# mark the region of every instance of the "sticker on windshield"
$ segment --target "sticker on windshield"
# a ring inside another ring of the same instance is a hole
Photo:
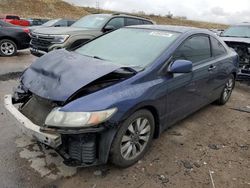
[[[150,35],[154,36],[167,37],[172,37],[173,35],[173,34],[165,32],[161,32],[157,31],[159,32],[153,31],[155,32],[151,32]]]

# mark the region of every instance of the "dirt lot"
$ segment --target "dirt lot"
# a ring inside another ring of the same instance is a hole
[[[35,58],[26,51],[20,53],[18,57],[6,58],[0,57],[0,74],[6,76],[0,76],[0,95],[1,99],[0,108],[0,187],[37,187],[52,188],[61,187],[65,188],[70,187],[88,187],[92,188],[105,187],[132,187],[139,188],[162,187],[187,188],[191,187],[214,188],[250,188],[250,113],[241,112],[230,108],[239,108],[250,106],[250,87],[244,84],[238,83],[228,104],[222,107],[210,105],[184,120],[162,134],[160,138],[154,141],[150,151],[144,158],[135,165],[126,169],[119,169],[111,165],[107,165],[89,168],[70,168],[63,165],[60,157],[51,150],[47,150],[22,134],[16,126],[16,122],[5,110],[3,106],[3,96],[11,92],[13,87],[18,83],[13,79],[17,74],[8,74],[11,72],[19,72],[29,65]]]

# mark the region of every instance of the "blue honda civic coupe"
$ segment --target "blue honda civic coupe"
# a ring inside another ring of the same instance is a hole
[[[120,29],[97,38],[71,51],[62,49],[54,51],[40,58],[27,69],[20,78],[20,83],[13,94],[5,96],[5,106],[18,122],[21,129],[24,133],[34,138],[38,141],[56,150],[64,159],[65,164],[73,166],[88,166],[102,164],[109,162],[121,167],[127,167],[135,163],[142,158],[149,148],[153,138],[157,138],[163,131],[180,120],[209,104],[214,102],[223,106],[229,99],[234,87],[239,60],[238,55],[213,33],[208,30],[188,27],[172,26],[161,26],[133,26]]]

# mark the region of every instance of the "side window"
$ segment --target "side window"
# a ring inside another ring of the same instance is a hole
[[[132,18],[126,18],[126,26],[135,25],[141,25],[142,24],[141,20]]]
[[[124,18],[120,17],[116,17],[118,18],[112,18],[114,19],[110,20],[106,26],[112,26],[116,29],[118,29],[122,27],[124,27],[125,23],[124,25]]]
[[[54,25],[58,27],[67,26],[67,21],[65,20],[61,20]]]
[[[225,48],[218,40],[213,37],[211,37],[212,53],[214,57],[217,57],[222,55],[226,53],[226,49]]]
[[[67,20],[67,26],[71,26],[75,21],[73,21],[69,20],[68,22]]]
[[[143,24],[148,25],[153,25],[153,23],[149,21],[143,20]]]
[[[193,36],[193,37],[187,40],[178,48],[174,54],[174,58],[175,60],[179,59],[183,59],[191,61],[194,63],[196,63],[210,58],[211,56],[210,42],[208,37],[206,36]]]

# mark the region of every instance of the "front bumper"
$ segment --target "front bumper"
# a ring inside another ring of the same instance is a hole
[[[33,48],[30,48],[30,50],[31,54],[37,56],[37,57],[41,57],[41,56],[46,54],[47,52]]]
[[[6,95],[4,98],[4,103],[5,107],[15,118],[19,123],[18,122],[18,126],[22,131],[22,132],[31,137],[34,138],[40,142],[53,148],[58,148],[62,143],[61,135],[57,134],[54,134],[44,133],[40,131],[40,126],[37,125],[33,123],[18,110],[14,105],[12,101],[12,96],[10,95]]]
[[[237,80],[240,81],[250,81],[250,68],[246,69],[240,69],[238,75],[237,76]]]

